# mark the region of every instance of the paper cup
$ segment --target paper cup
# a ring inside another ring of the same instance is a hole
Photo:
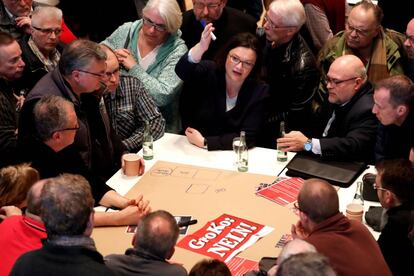
[[[363,207],[361,204],[351,203],[352,204],[348,204],[346,208],[346,216],[350,219],[361,221],[362,221],[363,213]]]
[[[132,153],[128,153],[130,154],[124,154],[122,158],[123,167],[123,171],[124,175],[129,176],[138,176],[140,167],[140,156],[136,154]]]

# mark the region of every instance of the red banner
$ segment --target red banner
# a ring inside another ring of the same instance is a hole
[[[207,223],[204,227],[192,234],[184,237],[177,245],[182,248],[220,260],[227,262],[236,255],[252,245],[259,239],[273,231],[272,227],[262,225],[251,221],[236,217],[226,214],[224,214],[216,219]]]

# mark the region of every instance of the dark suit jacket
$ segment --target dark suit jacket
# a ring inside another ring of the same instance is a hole
[[[219,20],[212,22],[215,29],[214,33],[218,39],[211,42],[210,47],[203,56],[203,59],[213,59],[220,49],[222,49],[232,36],[239,33],[248,32],[255,34],[256,28],[256,23],[253,17],[233,8],[225,7]],[[181,27],[182,35],[181,37],[185,42],[189,50],[200,41],[201,35],[203,28],[200,22],[196,20],[193,10],[188,10],[183,15],[183,22]]]
[[[374,148],[378,123],[376,116],[372,113],[373,101],[373,88],[371,83],[367,81],[348,103],[343,106],[331,105],[335,110],[336,117],[329,130],[326,138],[321,138],[320,142],[322,153],[322,157],[331,159],[334,158],[346,160],[373,162]]]
[[[391,125],[385,126],[381,124],[378,129],[378,133],[375,150],[375,161],[379,162],[386,159],[408,159],[411,147],[414,146],[414,111],[411,111],[401,126]]]
[[[181,58],[176,67],[176,73],[185,82],[185,86],[181,96],[180,109],[183,127],[192,127],[198,130],[208,140],[208,150],[228,149],[232,149],[232,141],[234,137],[239,136],[241,130],[246,131],[246,139],[249,147],[254,147],[257,134],[264,120],[266,107],[265,103],[268,98],[268,86],[251,79],[246,79],[242,86],[237,99],[236,106],[232,109],[226,112],[226,95],[225,72],[217,68],[214,62],[210,61],[201,61],[199,64],[189,63],[187,54]]]

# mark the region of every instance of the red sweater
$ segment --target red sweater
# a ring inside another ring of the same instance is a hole
[[[367,228],[360,222],[346,218],[342,213],[338,213],[317,225],[316,227],[305,240],[314,245],[318,252],[328,257],[332,266],[339,276],[370,276],[368,275],[376,276],[380,275],[383,276],[392,275],[387,265],[376,241]]]
[[[0,276],[5,276],[9,274],[15,262],[22,254],[32,250],[40,248],[42,245],[40,240],[46,238],[47,235],[45,231],[43,223],[25,216],[11,216],[3,221],[0,225]]]

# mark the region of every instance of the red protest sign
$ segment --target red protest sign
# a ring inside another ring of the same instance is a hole
[[[224,214],[216,219],[207,223],[204,227],[192,234],[184,237],[177,245],[182,248],[220,260],[227,262],[236,255],[252,245],[260,238],[270,233],[274,229],[271,227],[262,225],[251,221],[226,214]]]

